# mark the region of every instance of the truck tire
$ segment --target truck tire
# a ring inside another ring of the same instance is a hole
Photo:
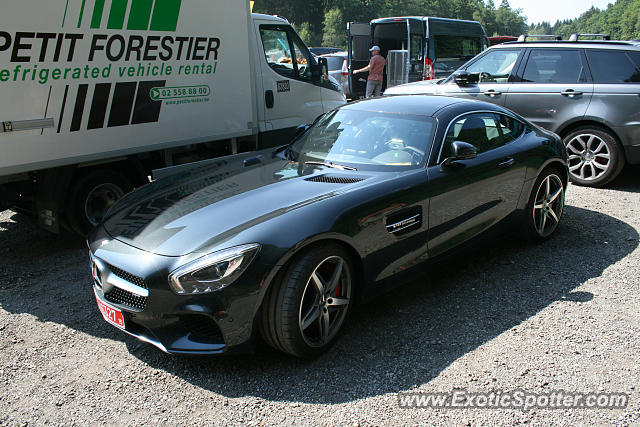
[[[110,207],[119,199],[134,188],[126,177],[113,171],[101,169],[90,172],[80,177],[72,186],[69,196],[66,212],[66,218],[73,231],[83,236],[87,234],[90,229],[99,224]]]

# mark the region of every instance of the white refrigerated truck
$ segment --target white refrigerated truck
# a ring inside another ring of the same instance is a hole
[[[325,68],[316,62],[289,23],[283,18],[250,13],[247,0],[22,0],[5,2],[0,13],[0,208],[23,209],[35,213],[40,225],[54,232],[66,227],[81,233],[97,222],[113,202],[133,188],[147,182],[152,170],[195,160],[283,144],[289,141],[296,127],[345,102],[341,89],[327,77]]]

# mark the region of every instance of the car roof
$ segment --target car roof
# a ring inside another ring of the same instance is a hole
[[[544,41],[515,41],[507,42],[497,45],[491,46],[490,49],[506,49],[516,47],[524,47],[533,48],[542,47],[546,48],[550,47],[559,48],[578,48],[619,49],[636,49],[640,50],[640,44],[634,41],[600,40],[582,40],[578,41],[560,40],[548,40]]]
[[[489,103],[478,101],[449,97],[425,95],[395,95],[393,96],[377,97],[354,102],[342,106],[341,109],[352,110],[406,114],[429,116],[434,116],[442,109],[452,105],[461,105],[468,104],[472,109],[479,110],[489,109],[493,111],[499,111],[499,107]]]

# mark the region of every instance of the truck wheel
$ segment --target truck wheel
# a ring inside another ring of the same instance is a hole
[[[106,170],[96,170],[85,175],[75,182],[71,190],[66,215],[68,223],[75,232],[84,236],[93,227],[98,225],[110,207],[120,198],[133,189],[133,187],[127,178],[115,172]]]
[[[620,146],[612,134],[606,130],[595,127],[586,126],[577,129],[566,136],[564,140],[568,155],[570,178],[573,183],[584,186],[599,187],[611,182],[621,171],[625,163],[624,155]]]

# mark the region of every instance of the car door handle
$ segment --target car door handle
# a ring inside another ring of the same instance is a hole
[[[583,92],[579,91],[576,91],[572,89],[569,89],[562,92],[561,91],[561,95],[566,96],[570,98],[572,98],[576,96],[582,95]]]
[[[507,168],[511,166],[515,163],[515,159],[513,158],[507,158],[498,164],[498,167],[503,168]]]
[[[491,97],[496,97],[502,94],[500,93],[502,92],[491,89],[484,92],[485,95]]]

